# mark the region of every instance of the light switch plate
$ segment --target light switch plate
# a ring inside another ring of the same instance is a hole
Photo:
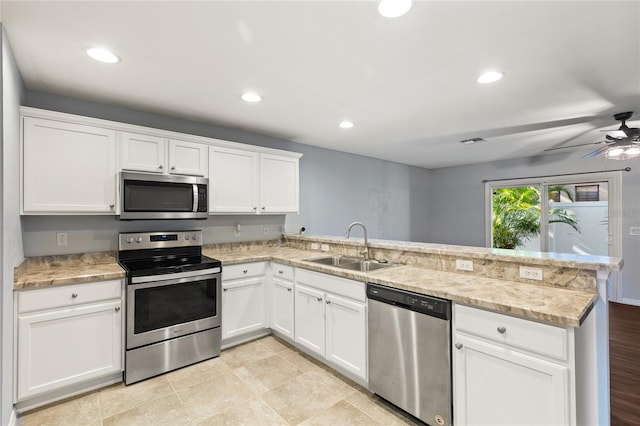
[[[321,247],[321,251],[323,251],[327,252],[331,249],[330,248],[328,244],[322,244]]]
[[[68,242],[68,234],[66,233],[58,233],[56,234],[57,242],[57,246],[67,246]]]
[[[459,270],[473,272],[473,262],[472,260],[468,260],[456,259],[456,270]]]
[[[543,280],[543,273],[542,268],[520,266],[519,276],[522,278],[541,281]]]
[[[317,243],[311,243],[311,249],[314,250],[318,250],[319,248],[319,244]]]

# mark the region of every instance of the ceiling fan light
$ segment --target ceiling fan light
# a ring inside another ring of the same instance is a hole
[[[498,71],[487,71],[480,75],[477,79],[477,83],[482,84],[489,84],[495,82],[499,80],[503,77],[503,73]]]
[[[93,48],[89,48],[85,50],[86,54],[95,60],[101,62],[111,64],[118,63],[120,60],[120,58],[110,51],[104,48],[99,48],[95,47]]]
[[[412,0],[381,0],[378,6],[378,10],[381,15],[385,17],[392,18],[399,17],[403,15],[408,12],[412,5]]]
[[[622,147],[613,147],[608,149],[603,152],[603,156],[608,159],[617,160],[625,160],[633,158],[640,157],[640,146],[634,145]]]

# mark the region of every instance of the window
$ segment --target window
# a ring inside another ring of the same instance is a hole
[[[599,191],[600,185],[597,184],[593,185],[575,185],[575,202],[588,201],[599,201],[600,197],[599,196]]]

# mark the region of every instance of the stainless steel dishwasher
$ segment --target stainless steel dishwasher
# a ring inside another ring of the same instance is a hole
[[[368,309],[369,386],[371,391],[430,425],[439,426],[452,424],[451,345],[451,301],[375,284],[367,283]]]

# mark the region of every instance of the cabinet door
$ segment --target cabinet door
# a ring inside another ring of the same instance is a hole
[[[266,328],[265,289],[265,277],[259,277],[257,278],[223,282],[222,309],[222,340]]]
[[[216,147],[210,147],[209,156],[209,211],[216,213],[255,213],[258,208],[257,172],[258,168],[258,154],[254,152]]]
[[[364,304],[348,300],[328,293],[326,300],[326,358],[330,361],[351,372],[362,379],[367,380],[366,323],[366,310]]]
[[[302,285],[295,285],[295,341],[304,347],[315,353],[324,357],[325,353],[325,302],[324,293]]]
[[[456,425],[571,425],[570,402],[569,371],[568,367],[543,360],[491,343],[456,334],[454,341],[454,405]]]
[[[260,213],[278,213],[299,212],[299,161],[295,158],[264,154],[260,154]]]
[[[290,339],[294,340],[294,306],[293,283],[274,277],[272,281],[273,282],[272,307],[272,328]]]
[[[166,166],[165,156],[166,148],[166,141],[164,138],[146,135],[122,132],[121,137],[121,170],[127,170],[160,173],[164,173]]]
[[[26,398],[69,385],[120,371],[122,364],[122,318],[121,301],[114,301],[18,316],[18,401]]]
[[[169,140],[169,173],[174,174],[186,175],[203,176],[207,176],[208,150],[208,145],[190,142],[175,140]]]
[[[116,155],[115,132],[107,129],[29,117],[25,117],[23,123],[23,213],[90,213],[115,214],[116,192]]]

